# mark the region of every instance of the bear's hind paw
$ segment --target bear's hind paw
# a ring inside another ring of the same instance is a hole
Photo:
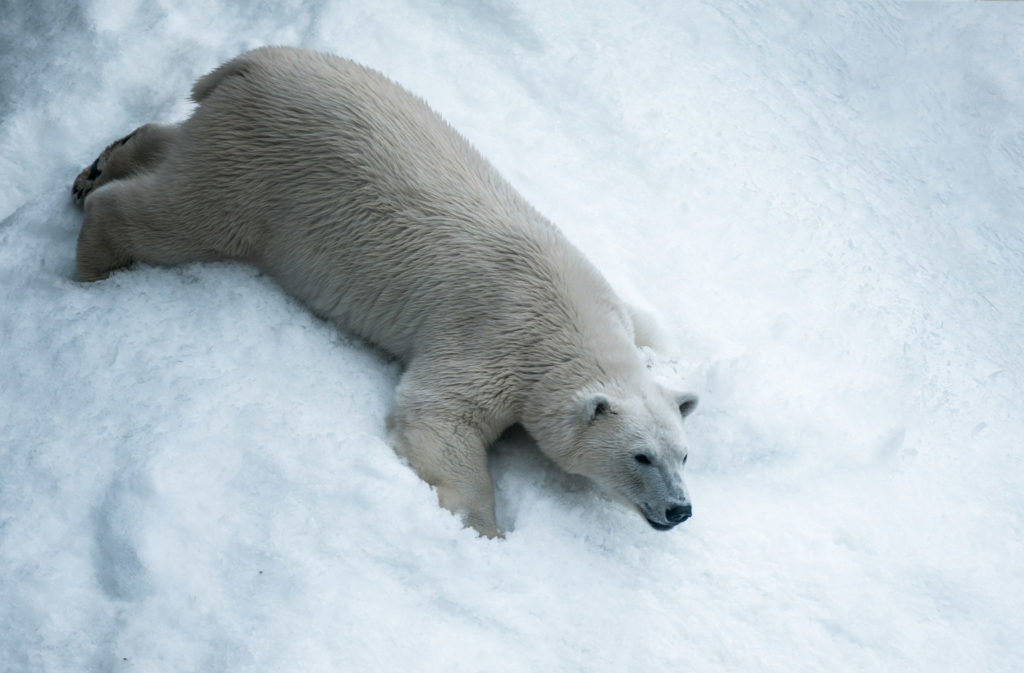
[[[95,180],[99,177],[102,172],[100,165],[101,159],[104,158],[102,154],[88,167],[81,171],[74,181],[72,188],[72,196],[75,204],[81,206],[84,202],[85,197],[91,192],[95,184]]]
[[[104,171],[108,166],[111,155],[127,143],[136,133],[132,133],[108,145],[100,155],[88,166],[82,170],[74,180],[71,191],[74,203],[81,206],[90,192],[101,184],[109,180],[111,176],[103,176]]]

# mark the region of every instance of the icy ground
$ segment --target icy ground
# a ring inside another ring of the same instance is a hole
[[[0,671],[1021,671],[1024,661],[1024,3],[927,4],[688,2],[321,2],[237,3],[226,0],[9,0],[0,14],[0,499]],[[70,180],[111,140],[148,121],[185,118],[191,80],[247,48],[271,42],[330,50],[378,68],[428,100],[603,269],[615,286],[657,310],[680,349],[665,373],[703,397],[690,423],[693,520],[664,534],[552,467],[520,434],[498,444],[493,463],[505,541],[482,541],[460,525],[386,445],[382,426],[399,368],[310,314],[250,268],[227,264],[129,270],[92,286],[72,280],[78,214],[69,201]]]

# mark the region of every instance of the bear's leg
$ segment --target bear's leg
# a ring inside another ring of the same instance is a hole
[[[151,123],[138,128],[130,134],[110,144],[91,165],[82,170],[73,183],[72,193],[75,203],[81,205],[92,190],[110,181],[127,177],[133,174],[147,170],[158,164],[178,136],[179,126]]]
[[[175,185],[167,181],[160,170],[136,175],[115,181],[95,192],[86,200],[83,224],[78,238],[76,268],[79,280],[88,282],[104,279],[113,271],[137,261],[163,265],[170,265],[198,261],[212,261],[244,257],[243,243],[227,224],[223,227],[211,226],[211,222],[183,220],[174,200],[164,193],[175,190]]]
[[[127,266],[132,262],[124,232],[123,213],[119,206],[116,192],[121,185],[115,185],[105,192],[98,194],[86,202],[83,223],[78,236],[76,256],[76,273],[80,281],[89,282],[104,279],[114,270]]]
[[[651,312],[629,303],[623,302],[633,324],[635,345],[639,348],[649,348],[659,354],[668,356],[674,350],[671,341],[662,329],[656,316]]]
[[[389,435],[395,450],[407,459],[410,465],[423,480],[435,487],[441,506],[462,517],[463,522],[485,536],[492,538],[499,536],[496,519],[493,483],[487,467],[486,447],[500,433],[487,423],[477,426],[475,419],[485,420],[489,414],[481,414],[477,409],[457,408],[460,403],[427,381],[438,381],[438,376],[430,376],[411,366],[404,376],[396,392],[396,403],[388,418]]]

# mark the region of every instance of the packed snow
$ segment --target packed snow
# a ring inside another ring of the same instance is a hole
[[[1020,671],[1024,666],[1024,112],[1024,3],[562,3],[496,0],[236,3],[204,0],[12,0],[0,17],[0,436],[0,671]],[[383,423],[401,366],[320,320],[252,268],[231,264],[131,268],[93,285],[73,279],[79,214],[70,200],[70,181],[107,143],[146,122],[184,119],[192,80],[247,48],[284,43],[332,51],[380,70],[425,99],[469,139],[627,295],[654,310],[677,346],[658,374],[703,398],[689,425],[692,520],[664,534],[541,457],[524,432],[512,430],[492,451],[503,540],[482,540],[437,505],[435,495],[388,447]]]

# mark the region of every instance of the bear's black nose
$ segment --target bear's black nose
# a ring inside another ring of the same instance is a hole
[[[681,523],[691,517],[692,513],[692,507],[688,502],[687,504],[674,506],[666,510],[665,515],[668,522],[675,524]]]

